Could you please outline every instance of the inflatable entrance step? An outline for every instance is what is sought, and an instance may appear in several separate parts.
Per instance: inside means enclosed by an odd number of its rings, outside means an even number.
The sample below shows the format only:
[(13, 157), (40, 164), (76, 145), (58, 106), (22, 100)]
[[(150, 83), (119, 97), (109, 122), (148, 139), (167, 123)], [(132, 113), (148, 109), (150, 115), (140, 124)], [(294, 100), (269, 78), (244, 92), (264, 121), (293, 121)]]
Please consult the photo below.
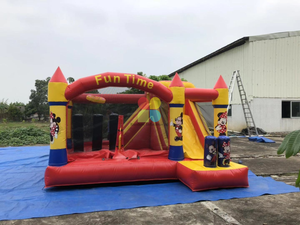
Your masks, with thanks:
[(177, 167), (177, 173), (178, 179), (186, 185), (193, 191), (198, 191), (212, 189), (224, 188), (245, 187), (249, 187), (248, 180), (248, 167), (241, 165), (236, 163), (230, 162), (230, 167), (224, 167), (208, 168), (203, 166), (203, 160), (198, 160), (196, 161), (184, 161), (178, 162)]

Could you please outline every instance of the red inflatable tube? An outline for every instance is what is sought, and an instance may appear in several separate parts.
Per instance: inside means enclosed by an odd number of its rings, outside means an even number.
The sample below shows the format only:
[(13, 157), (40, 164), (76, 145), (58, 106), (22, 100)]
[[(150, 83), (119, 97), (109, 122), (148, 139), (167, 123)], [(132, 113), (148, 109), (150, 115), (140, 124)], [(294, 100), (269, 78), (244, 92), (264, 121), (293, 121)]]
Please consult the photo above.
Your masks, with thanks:
[(126, 87), (131, 87), (136, 88), (142, 90), (146, 92), (152, 93), (162, 100), (166, 102), (170, 102), (173, 97), (172, 92), (168, 88), (156, 81), (149, 79), (145, 77), (134, 74), (127, 74), (119, 73), (108, 72), (104, 73), (79, 79), (68, 86), (66, 90), (65, 95), (66, 99), (71, 100), (77, 96), (87, 91), (111, 86)]
[(215, 100), (218, 96), (219, 95), (218, 91), (217, 91), (213, 89), (209, 89), (191, 88), (186, 88), (185, 91), (185, 95), (186, 99), (198, 99), (203, 101), (208, 100)]

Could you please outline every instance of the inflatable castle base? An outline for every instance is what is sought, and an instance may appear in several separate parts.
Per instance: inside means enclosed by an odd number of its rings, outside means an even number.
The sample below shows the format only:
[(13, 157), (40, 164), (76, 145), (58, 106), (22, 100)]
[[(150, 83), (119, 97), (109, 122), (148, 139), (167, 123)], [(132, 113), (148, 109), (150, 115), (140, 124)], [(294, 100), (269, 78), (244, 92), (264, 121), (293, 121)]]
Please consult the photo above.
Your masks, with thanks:
[[(179, 180), (194, 191), (223, 188), (248, 187), (248, 168), (244, 166), (230, 162), (230, 140), (227, 136), (228, 87), (221, 75), (212, 89), (196, 88), (191, 82), (183, 82), (177, 72), (171, 81), (157, 81), (135, 74), (107, 72), (78, 79), (74, 82), (69, 84), (59, 67), (50, 80), (48, 86), (48, 99), (50, 115), (50, 145), (49, 164), (45, 173), (45, 187), (93, 184), (158, 180)], [(85, 110), (75, 113), (77, 106), (73, 104), (136, 104), (137, 110), (124, 122), (124, 116), (128, 113), (119, 109), (113, 113), (106, 112), (109, 117), (106, 124), (103, 119), (105, 108), (99, 107), (92, 118)], [(89, 91), (113, 86), (135, 88), (145, 92), (142, 94), (112, 94), (86, 93)], [(207, 125), (198, 103), (211, 102), (213, 107), (214, 129), (214, 137)], [(104, 137), (104, 129), (108, 132), (107, 141)], [(91, 121), (92, 126), (88, 126), (84, 121)], [(87, 140), (93, 140), (91, 145)], [(93, 134), (87, 137), (89, 132)], [(88, 132), (83, 131), (88, 128)]]
[(128, 150), (124, 152), (128, 157), (124, 158), (120, 157), (113, 153), (106, 150), (81, 154), (73, 154), (72, 159), (70, 156), (68, 164), (60, 167), (48, 166), (45, 175), (45, 181), (46, 187), (93, 184), (129, 182), (159, 180), (179, 180), (189, 187), (193, 191), (199, 191), (211, 189), (241, 187), (248, 187), (248, 167), (231, 162), (229, 167), (224, 167), (208, 168), (203, 166), (203, 160), (191, 160), (187, 159), (183, 161), (173, 161), (168, 159), (168, 151), (156, 151), (155, 153), (141, 150)]

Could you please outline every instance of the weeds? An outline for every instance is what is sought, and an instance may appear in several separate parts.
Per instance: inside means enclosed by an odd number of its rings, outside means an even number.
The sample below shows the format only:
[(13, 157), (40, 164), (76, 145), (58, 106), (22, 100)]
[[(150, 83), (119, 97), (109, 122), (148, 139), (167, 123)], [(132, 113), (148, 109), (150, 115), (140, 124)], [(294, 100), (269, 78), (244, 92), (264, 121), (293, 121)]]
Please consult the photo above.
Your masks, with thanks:
[(39, 128), (35, 127), (21, 127), (17, 128), (11, 128), (0, 131), (0, 146), (21, 146), (28, 145), (45, 144), (49, 144), (49, 132), (47, 132)]

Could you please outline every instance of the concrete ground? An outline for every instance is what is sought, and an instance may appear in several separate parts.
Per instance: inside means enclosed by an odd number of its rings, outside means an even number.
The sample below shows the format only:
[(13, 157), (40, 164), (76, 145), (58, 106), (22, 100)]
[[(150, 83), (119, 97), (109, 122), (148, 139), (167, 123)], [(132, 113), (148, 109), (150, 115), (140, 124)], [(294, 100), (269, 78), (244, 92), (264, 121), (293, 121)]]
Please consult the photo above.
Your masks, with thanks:
[[(32, 219), (8, 221), (0, 221), (0, 225), (21, 225), (71, 224), (75, 225), (84, 224), (186, 224), (199, 224), (207, 225), (211, 224), (220, 225), (234, 224), (259, 225), (274, 225), (278, 224), (283, 225), (300, 225), (300, 192), (277, 195), (266, 195), (258, 197), (237, 199), (214, 201), (215, 202), (205, 201), (188, 204), (183, 204), (153, 207), (148, 207), (120, 210), (78, 214)], [(248, 141), (246, 138), (231, 138), (232, 151), (231, 155), (234, 162), (238, 162), (240, 160), (252, 170), (256, 175), (265, 176), (270, 176), (274, 179), (291, 185), (295, 184), (296, 179), (300, 166), (300, 156), (298, 155), (289, 159), (285, 159), (283, 155), (278, 156), (276, 152), (283, 138), (277, 137), (268, 137), (277, 143), (257, 143)]]

